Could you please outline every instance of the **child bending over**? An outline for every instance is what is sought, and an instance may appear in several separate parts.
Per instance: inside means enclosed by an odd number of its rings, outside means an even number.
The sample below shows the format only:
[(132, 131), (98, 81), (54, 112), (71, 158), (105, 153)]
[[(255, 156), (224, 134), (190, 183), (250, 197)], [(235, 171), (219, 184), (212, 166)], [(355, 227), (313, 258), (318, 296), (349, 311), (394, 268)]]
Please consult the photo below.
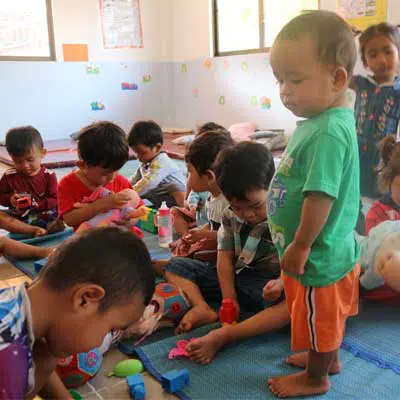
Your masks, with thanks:
[[(159, 273), (161, 268), (168, 264), (167, 271), (173, 270), (178, 264), (178, 270), (180, 264), (187, 264), (191, 267), (207, 267), (208, 262), (215, 262), (217, 246), (217, 232), (221, 224), (223, 212), (228, 204), (217, 183), (213, 166), (218, 155), (223, 149), (233, 145), (232, 139), (223, 133), (217, 132), (207, 132), (195, 138), (188, 150), (185, 157), (188, 170), (188, 183), (195, 192), (210, 192), (205, 205), (208, 222), (201, 226), (190, 229), (176, 242), (172, 244), (172, 254), (180, 257), (172, 258), (169, 262), (164, 260), (154, 265)], [(178, 333), (185, 331), (185, 320), (177, 328)]]
[(219, 187), (231, 206), (224, 210), (221, 227), (218, 232), (218, 256), (217, 265), (196, 263), (191, 260), (179, 259), (173, 260), (165, 269), (165, 276), (168, 281), (176, 284), (182, 288), (192, 304), (192, 308), (182, 319), (179, 331), (188, 331), (197, 326), (217, 321), (217, 314), (207, 302), (220, 302), (224, 299), (233, 299), (238, 311), (242, 308), (258, 313), (248, 319), (233, 325), (225, 325), (194, 341), (186, 347), (193, 361), (203, 364), (210, 363), (222, 346), (229, 343), (254, 336), (283, 327), (290, 322), (286, 303), (278, 296), (272, 301), (263, 301), (263, 289), (269, 281), (277, 278), (280, 274), (278, 256), (267, 223), (267, 190), (275, 170), (272, 154), (263, 146), (255, 143), (244, 142), (223, 150), (218, 158), (214, 171)]
[[(38, 130), (31, 126), (10, 129), (6, 136), (6, 148), (14, 163), (14, 168), (7, 169), (0, 180), (0, 205), (9, 208), (9, 212), (0, 212), (0, 227), (14, 233), (20, 233), (35, 236), (47, 235), (48, 229), (51, 233), (64, 229), (64, 225), (57, 222), (57, 181), (55, 173), (51, 173), (41, 166), (41, 162), (46, 153), (41, 135)], [(17, 201), (27, 195), (30, 200), (26, 207), (20, 208)]]
[(162, 202), (166, 200), (168, 207), (176, 206), (183, 207), (185, 198), (185, 187), (186, 181), (183, 173), (162, 149), (163, 143), (163, 132), (159, 125), (152, 121), (139, 121), (133, 125), (129, 133), (128, 138), (129, 145), (136, 154), (141, 164), (136, 174), (132, 180), (133, 187), (143, 199), (147, 199), (152, 203), (155, 208), (159, 208)]
[(381, 161), (382, 167), (380, 171), (380, 185), (384, 195), (380, 200), (374, 202), (368, 212), (366, 218), (366, 234), (368, 235), (371, 229), (383, 222), (387, 220), (400, 220), (400, 144), (396, 143), (396, 138), (393, 136), (388, 136), (380, 143), (381, 157)]
[[(85, 222), (100, 214), (110, 210), (127, 206), (132, 198), (123, 190), (131, 187), (129, 181), (118, 173), (119, 169), (125, 164), (129, 156), (129, 148), (124, 131), (116, 125), (110, 122), (99, 122), (88, 126), (82, 130), (78, 138), (78, 153), (79, 159), (77, 163), (78, 169), (73, 171), (61, 179), (58, 188), (58, 199), (60, 216), (69, 225), (77, 229), (81, 223)], [(101, 187), (105, 188), (115, 193), (90, 203), (90, 195)]]
[(139, 319), (154, 290), (154, 280), (151, 270), (151, 261), (145, 245), (135, 235), (117, 228), (99, 228), (74, 237), (63, 244), (50, 256), (49, 261), (38, 277), (32, 284), (0, 290), (1, 323), (0, 328), (0, 397), (6, 399), (20, 399), (34, 396), (41, 390), (45, 391), (49, 398), (70, 398), (69, 394), (54, 371), (58, 359), (80, 352), (85, 352), (101, 345), (106, 334), (112, 330), (123, 329)]
[(324, 11), (314, 11), (302, 15), (289, 22), (278, 35), (271, 51), (271, 66), (280, 86), (280, 94), (283, 104), (297, 116), (306, 119), (300, 122), (290, 141), (270, 187), (268, 209), (269, 221), (274, 241), (281, 258), (282, 275), (287, 303), (291, 317), (293, 350), (307, 352), (294, 355), (288, 360), (293, 364), (307, 369), (303, 372), (283, 377), (269, 378), (268, 383), (272, 392), (279, 397), (289, 397), (322, 394), (330, 389), (328, 373), (336, 373), (340, 371), (339, 351), (343, 338), (347, 318), (358, 311), (359, 248), (354, 237), (354, 232), (359, 210), (359, 167), (357, 141), (353, 111), (345, 107), (345, 95), (356, 59), (355, 43), (349, 26), (335, 13)]

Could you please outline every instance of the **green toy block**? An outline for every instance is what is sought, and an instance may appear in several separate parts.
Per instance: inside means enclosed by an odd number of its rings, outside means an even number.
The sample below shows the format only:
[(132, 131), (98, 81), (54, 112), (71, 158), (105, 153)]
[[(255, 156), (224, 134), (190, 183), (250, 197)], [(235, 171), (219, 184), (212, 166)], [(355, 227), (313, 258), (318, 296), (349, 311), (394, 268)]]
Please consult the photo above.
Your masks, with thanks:
[(150, 233), (156, 234), (158, 233), (158, 229), (155, 225), (155, 217), (157, 213), (157, 211), (148, 207), (145, 207), (146, 210), (146, 214), (142, 217), (140, 218), (139, 223), (139, 228), (146, 231)]

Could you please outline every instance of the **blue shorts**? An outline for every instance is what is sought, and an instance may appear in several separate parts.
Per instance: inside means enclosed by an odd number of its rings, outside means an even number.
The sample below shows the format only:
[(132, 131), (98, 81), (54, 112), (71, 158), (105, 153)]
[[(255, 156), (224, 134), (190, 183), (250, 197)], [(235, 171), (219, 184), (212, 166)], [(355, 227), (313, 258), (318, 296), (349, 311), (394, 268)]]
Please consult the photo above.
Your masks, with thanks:
[[(177, 275), (194, 283), (199, 287), (205, 300), (209, 303), (221, 303), (222, 297), (218, 278), (216, 265), (206, 262), (189, 258), (175, 257), (164, 267), (164, 270)], [(279, 278), (267, 268), (245, 268), (239, 274), (235, 274), (235, 286), (238, 299), (240, 306), (251, 312), (258, 312), (268, 307), (281, 301), (283, 297), (273, 302), (268, 302), (264, 300), (262, 294), (264, 286), (271, 280)]]

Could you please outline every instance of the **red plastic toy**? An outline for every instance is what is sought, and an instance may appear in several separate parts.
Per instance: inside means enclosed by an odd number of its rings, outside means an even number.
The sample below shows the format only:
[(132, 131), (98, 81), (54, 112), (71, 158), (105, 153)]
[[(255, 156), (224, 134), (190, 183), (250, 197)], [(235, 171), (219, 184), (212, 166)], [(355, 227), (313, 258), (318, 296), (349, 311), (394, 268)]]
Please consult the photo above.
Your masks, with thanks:
[(223, 299), (221, 307), (219, 311), (219, 314), (220, 320), (223, 325), (226, 324), (234, 324), (236, 323), (238, 318), (238, 314), (236, 306), (233, 300), (231, 299)]
[(31, 196), (27, 195), (26, 195), (19, 197), (16, 201), (16, 208), (20, 210), (20, 209), (24, 209), (29, 207), (32, 205), (32, 201)]

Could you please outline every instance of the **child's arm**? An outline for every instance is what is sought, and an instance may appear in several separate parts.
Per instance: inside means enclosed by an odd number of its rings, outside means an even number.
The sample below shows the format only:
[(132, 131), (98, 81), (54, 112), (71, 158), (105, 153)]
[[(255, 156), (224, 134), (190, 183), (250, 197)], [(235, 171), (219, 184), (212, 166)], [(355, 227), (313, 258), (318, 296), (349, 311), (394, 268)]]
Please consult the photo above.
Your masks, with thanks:
[(302, 210), (301, 219), (293, 241), (289, 245), (286, 249), (281, 261), (281, 266), (282, 270), (295, 274), (303, 275), (305, 264), (308, 260), (312, 245), (322, 230), (329, 216), (333, 202), (332, 198), (323, 193), (317, 192), (309, 192), (305, 198)]
[(16, 204), (12, 202), (12, 197), (16, 195), (10, 186), (6, 177), (6, 173), (5, 175), (4, 173), (0, 180), (0, 205), (5, 207), (9, 207), (13, 206), (13, 208)]
[(145, 194), (151, 190), (156, 188), (170, 173), (169, 165), (163, 165), (158, 159), (154, 159), (150, 164), (149, 169), (137, 183), (133, 184), (133, 189), (141, 195)]
[(98, 200), (94, 202), (88, 204), (83, 207), (73, 209), (63, 214), (63, 218), (65, 223), (71, 226), (78, 226), (82, 223), (89, 220), (97, 215), (108, 211), (115, 208), (120, 208), (126, 206), (131, 199), (128, 194), (119, 192)]
[(47, 183), (46, 187), (46, 191), (43, 199), (38, 202), (38, 210), (41, 211), (51, 210), (57, 208), (57, 179), (55, 173), (50, 173), (46, 172), (46, 179)]
[(229, 298), (235, 301), (238, 312), (239, 308), (235, 286), (234, 254), (234, 235), (231, 223), (231, 216), (223, 214), (222, 223), (218, 233), (218, 246), (217, 269), (219, 282), (223, 298)]

